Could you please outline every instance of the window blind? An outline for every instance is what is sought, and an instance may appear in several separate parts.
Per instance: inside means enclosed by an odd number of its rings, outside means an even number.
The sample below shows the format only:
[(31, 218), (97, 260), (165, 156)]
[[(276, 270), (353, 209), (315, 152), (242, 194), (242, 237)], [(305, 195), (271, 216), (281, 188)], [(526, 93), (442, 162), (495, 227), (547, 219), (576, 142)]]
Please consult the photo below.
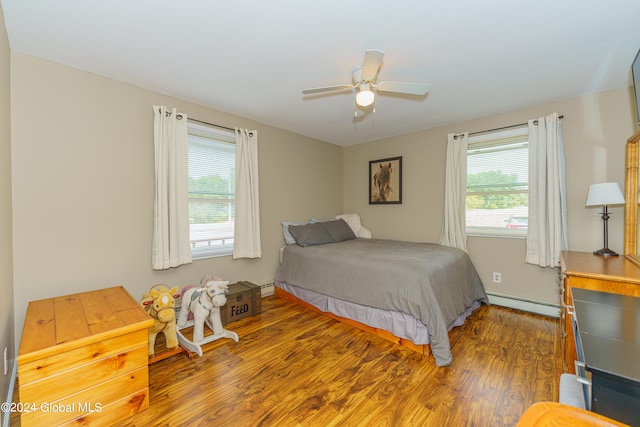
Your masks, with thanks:
[(189, 123), (189, 151), (188, 155), (189, 169), (188, 185), (189, 205), (190, 238), (193, 257), (198, 258), (231, 254), (233, 250), (233, 241), (235, 213), (235, 135), (231, 132), (223, 131), (205, 126)]
[(470, 138), (467, 153), (467, 181), (466, 212), (467, 234), (525, 235), (528, 223), (528, 136), (526, 128), (507, 134), (488, 134), (474, 140)]

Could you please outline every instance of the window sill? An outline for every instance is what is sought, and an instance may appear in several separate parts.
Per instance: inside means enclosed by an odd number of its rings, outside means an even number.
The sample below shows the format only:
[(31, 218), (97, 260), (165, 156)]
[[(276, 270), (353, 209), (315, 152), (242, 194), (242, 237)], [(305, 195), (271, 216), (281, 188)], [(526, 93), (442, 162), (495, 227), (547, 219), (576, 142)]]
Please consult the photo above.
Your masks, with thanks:
[(212, 248), (207, 247), (206, 249), (192, 250), (192, 258), (194, 261), (197, 260), (211, 258), (227, 256), (232, 256), (233, 252), (233, 247), (215, 247), (217, 248), (211, 247)]
[(501, 238), (522, 239), (526, 239), (526, 230), (516, 229), (509, 230), (505, 229), (488, 229), (468, 228), (466, 231), (466, 235), (472, 237), (480, 237)]

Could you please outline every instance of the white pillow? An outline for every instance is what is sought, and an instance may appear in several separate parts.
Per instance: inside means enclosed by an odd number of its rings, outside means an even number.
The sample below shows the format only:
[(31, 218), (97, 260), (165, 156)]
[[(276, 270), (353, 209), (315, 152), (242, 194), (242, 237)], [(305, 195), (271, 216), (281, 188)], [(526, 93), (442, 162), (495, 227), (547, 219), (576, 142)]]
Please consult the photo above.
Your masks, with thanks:
[(335, 216), (336, 219), (343, 219), (350, 227), (353, 231), (356, 237), (363, 238), (371, 238), (372, 236), (371, 231), (362, 226), (360, 218), (358, 214), (343, 214)]

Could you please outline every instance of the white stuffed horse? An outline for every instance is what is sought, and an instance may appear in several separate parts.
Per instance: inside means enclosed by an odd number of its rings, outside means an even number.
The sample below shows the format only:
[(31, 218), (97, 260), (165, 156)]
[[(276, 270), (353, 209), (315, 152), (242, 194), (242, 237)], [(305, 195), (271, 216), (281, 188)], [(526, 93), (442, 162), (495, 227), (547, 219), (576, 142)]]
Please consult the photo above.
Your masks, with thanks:
[(183, 328), (187, 325), (189, 313), (193, 313), (194, 326), (193, 333), (193, 342), (198, 343), (204, 341), (204, 324), (208, 319), (213, 330), (214, 334), (223, 334), (223, 328), (220, 316), (219, 307), (226, 304), (226, 293), (228, 289), (229, 281), (214, 280), (210, 280), (201, 288), (191, 288), (185, 291), (182, 297), (181, 309), (177, 324), (179, 328)]

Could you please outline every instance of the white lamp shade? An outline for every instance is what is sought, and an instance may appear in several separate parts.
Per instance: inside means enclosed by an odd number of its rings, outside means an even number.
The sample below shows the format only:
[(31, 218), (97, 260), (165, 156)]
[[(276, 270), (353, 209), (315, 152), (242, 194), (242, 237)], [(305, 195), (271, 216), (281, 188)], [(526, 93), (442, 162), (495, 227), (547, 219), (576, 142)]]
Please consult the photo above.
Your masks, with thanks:
[(362, 107), (366, 107), (370, 105), (374, 102), (374, 93), (370, 89), (369, 84), (363, 83), (360, 89), (356, 95), (356, 103)]
[(625, 199), (617, 182), (611, 182), (609, 183), (602, 183), (590, 185), (587, 198), (586, 206), (597, 206), (610, 205), (625, 204)]

